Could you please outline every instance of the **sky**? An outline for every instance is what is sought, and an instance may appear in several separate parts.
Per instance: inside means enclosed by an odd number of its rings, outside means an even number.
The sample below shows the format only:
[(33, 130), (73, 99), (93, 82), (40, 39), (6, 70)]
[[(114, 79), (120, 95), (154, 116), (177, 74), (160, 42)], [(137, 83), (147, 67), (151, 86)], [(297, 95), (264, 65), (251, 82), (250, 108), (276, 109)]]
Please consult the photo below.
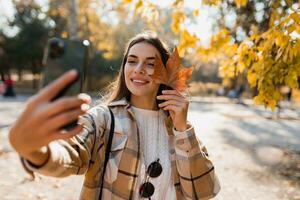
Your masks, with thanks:
[[(206, 6), (202, 6), (201, 4), (201, 0), (186, 0), (184, 5), (188, 8), (192, 9), (199, 8), (199, 15), (196, 20), (198, 24), (195, 24), (187, 26), (187, 29), (191, 32), (196, 34), (200, 39), (204, 45), (207, 44), (210, 37), (212, 33), (212, 25), (213, 21), (212, 16), (216, 11), (213, 9)], [(15, 34), (17, 30), (14, 30), (8, 27), (6, 23), (6, 18), (11, 19), (13, 19), (14, 11), (13, 7), (12, 2), (11, 0), (0, 0), (0, 27), (3, 28), (5, 33), (11, 35)], [(162, 7), (166, 7), (171, 5), (171, 3), (175, 1), (173, 0), (149, 0), (153, 3)], [(47, 8), (47, 0), (34, 0), (43, 7)]]

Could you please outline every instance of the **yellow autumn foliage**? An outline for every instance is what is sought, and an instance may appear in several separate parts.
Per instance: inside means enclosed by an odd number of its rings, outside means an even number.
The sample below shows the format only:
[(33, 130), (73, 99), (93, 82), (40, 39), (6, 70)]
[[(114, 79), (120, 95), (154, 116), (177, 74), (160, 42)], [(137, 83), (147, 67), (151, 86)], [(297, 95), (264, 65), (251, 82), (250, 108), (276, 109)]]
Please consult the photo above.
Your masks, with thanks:
[(235, 0), (237, 7), (240, 8), (246, 5), (248, 1), (249, 0)]
[(180, 56), (182, 57), (185, 53), (185, 51), (189, 48), (195, 48), (197, 44), (197, 43), (199, 40), (195, 34), (191, 34), (186, 30), (185, 30), (181, 33), (180, 38), (180, 42), (178, 46), (178, 51)]
[(183, 23), (185, 19), (185, 15), (182, 11), (178, 10), (178, 11), (173, 12), (172, 19), (173, 17), (173, 21), (171, 27), (172, 31), (177, 34), (180, 33), (181, 29), (181, 27), (180, 27), (182, 23)]
[[(252, 36), (247, 38), (239, 44), (233, 44), (228, 30), (221, 30), (211, 38), (210, 48), (204, 49), (198, 46), (197, 52), (202, 61), (217, 61), (221, 67), (219, 67), (220, 75), (226, 80), (234, 77), (239, 74), (246, 73), (249, 85), (258, 89), (258, 94), (254, 99), (255, 103), (264, 105), (274, 110), (281, 97), (279, 90), (279, 86), (286, 85), (292, 88), (299, 88), (300, 66), (300, 13), (291, 9), (291, 13), (276, 12), (279, 10), (275, 8), (271, 15), (270, 24), (270, 28), (265, 32), (259, 32), (255, 26)], [(247, 1), (236, 0), (237, 7), (241, 7), (246, 5)]]
[(138, 12), (140, 8), (141, 9), (143, 6), (143, 2), (144, 1), (140, 0), (135, 4), (135, 12)]
[(132, 3), (132, 0), (122, 0), (123, 3), (127, 4)]

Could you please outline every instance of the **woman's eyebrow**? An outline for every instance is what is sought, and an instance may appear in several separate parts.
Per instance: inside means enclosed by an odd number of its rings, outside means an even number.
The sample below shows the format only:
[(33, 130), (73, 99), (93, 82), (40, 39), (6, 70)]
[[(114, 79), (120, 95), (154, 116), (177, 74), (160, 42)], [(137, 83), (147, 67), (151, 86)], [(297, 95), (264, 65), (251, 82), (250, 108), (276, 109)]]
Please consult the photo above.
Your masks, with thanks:
[(130, 54), (129, 56), (128, 54), (128, 57), (139, 58), (135, 55)]
[[(154, 60), (156, 58), (152, 56), (150, 57), (146, 57), (146, 60)], [(127, 57), (138, 58), (138, 56), (131, 54), (129, 55), (127, 55), (129, 56)]]
[(150, 60), (154, 60), (156, 58), (154, 57), (148, 57), (145, 59)]

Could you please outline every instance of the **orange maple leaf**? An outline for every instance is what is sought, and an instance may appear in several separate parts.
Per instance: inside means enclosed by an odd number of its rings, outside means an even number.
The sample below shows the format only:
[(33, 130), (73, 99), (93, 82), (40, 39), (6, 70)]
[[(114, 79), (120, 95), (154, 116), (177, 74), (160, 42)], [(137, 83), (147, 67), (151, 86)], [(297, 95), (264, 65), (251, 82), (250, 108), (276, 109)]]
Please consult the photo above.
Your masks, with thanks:
[(180, 92), (183, 92), (187, 87), (187, 81), (188, 79), (191, 75), (193, 71), (194, 67), (184, 68), (181, 64), (181, 60), (179, 56), (176, 46), (172, 54), (169, 58), (166, 64), (166, 68), (159, 57), (156, 57), (155, 60), (154, 71), (152, 75), (151, 76), (154, 81), (155, 82), (159, 84), (164, 84)]

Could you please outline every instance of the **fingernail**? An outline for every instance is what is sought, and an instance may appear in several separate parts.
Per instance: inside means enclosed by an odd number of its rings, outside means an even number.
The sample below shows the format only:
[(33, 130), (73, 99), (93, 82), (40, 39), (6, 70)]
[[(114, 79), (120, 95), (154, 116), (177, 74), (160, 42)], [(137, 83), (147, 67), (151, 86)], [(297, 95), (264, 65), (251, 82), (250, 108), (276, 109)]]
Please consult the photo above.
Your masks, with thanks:
[(73, 69), (69, 71), (69, 74), (72, 75), (77, 75), (77, 70)]
[(89, 102), (91, 101), (91, 97), (88, 95), (84, 93), (80, 93), (78, 96), (78, 98), (81, 98), (79, 99), (85, 100)]
[(77, 125), (83, 127), (84, 127), (84, 123), (82, 122), (78, 122)]
[(84, 125), (79, 123), (77, 124), (80, 129), (84, 127)]
[(81, 106), (81, 110), (86, 111), (91, 107), (87, 104), (82, 104)]

